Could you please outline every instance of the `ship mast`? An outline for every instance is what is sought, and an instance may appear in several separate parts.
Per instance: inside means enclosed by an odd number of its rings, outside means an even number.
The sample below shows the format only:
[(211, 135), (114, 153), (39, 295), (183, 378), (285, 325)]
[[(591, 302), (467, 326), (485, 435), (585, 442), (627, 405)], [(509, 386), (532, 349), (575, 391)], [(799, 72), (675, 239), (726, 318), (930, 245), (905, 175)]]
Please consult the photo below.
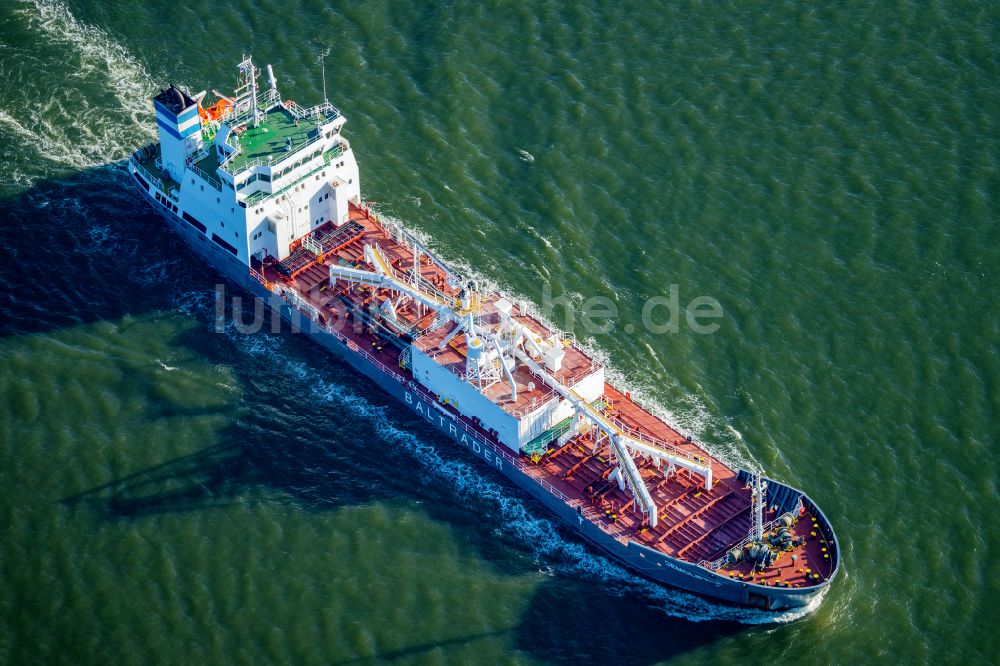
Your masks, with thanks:
[[(252, 58), (248, 55), (238, 66), (240, 73), (236, 90), (234, 109), (237, 114), (248, 113), (251, 125), (256, 128), (263, 119), (264, 113), (259, 107), (258, 100), (257, 78), (259, 71), (252, 63)], [(272, 82), (274, 81), (272, 74)]]
[(753, 521), (751, 536), (755, 542), (759, 543), (763, 541), (763, 513), (766, 502), (765, 492), (767, 485), (765, 481), (763, 483), (760, 468), (754, 474), (751, 483), (751, 508)]

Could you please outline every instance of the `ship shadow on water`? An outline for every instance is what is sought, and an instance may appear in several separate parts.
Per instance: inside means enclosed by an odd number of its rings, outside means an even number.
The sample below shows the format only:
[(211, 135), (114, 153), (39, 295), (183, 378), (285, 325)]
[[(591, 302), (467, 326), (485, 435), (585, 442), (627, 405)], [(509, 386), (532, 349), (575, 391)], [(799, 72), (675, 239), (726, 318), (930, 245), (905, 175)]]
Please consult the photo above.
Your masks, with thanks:
[[(378, 501), (417, 503), (430, 517), (462, 532), (481, 558), (503, 574), (524, 575), (527, 555), (523, 539), (496, 534), (497, 511), (484, 524), (476, 516), (491, 509), (483, 499), (458, 499), (448, 483), (417, 481), (399, 466), (420, 467), (413, 454), (388, 443), (379, 455), (371, 455), (370, 445), (384, 439), (372, 419), (338, 412), (335, 404), (302, 393), (302, 382), (273, 372), (274, 359), (234, 350), (231, 336), (206, 334), (213, 314), (202, 308), (199, 326), (179, 332), (173, 345), (208, 362), (229, 367), (245, 390), (237, 408), (194, 408), (153, 399), (145, 416), (151, 421), (221, 415), (229, 422), (217, 435), (218, 444), (149, 466), (62, 499), (63, 506), (86, 509), (108, 520), (138, 520), (158, 514), (191, 512), (250, 502), (288, 502), (309, 511), (326, 511)], [(210, 293), (221, 278), (195, 260), (183, 245), (135, 196), (124, 172), (110, 165), (38, 184), (26, 193), (0, 199), (0, 218), (13, 233), (0, 248), (0, 275), (19, 288), (16, 299), (5, 295), (0, 335), (20, 335), (177, 309), (178, 296), (194, 291)], [(619, 661), (621, 643), (626, 640), (631, 663), (652, 663), (689, 651), (746, 628), (729, 622), (694, 623), (668, 616), (639, 594), (611, 594), (599, 581), (560, 573), (547, 577), (538, 586), (518, 625), (505, 629), (423, 642), (377, 655), (376, 660), (404, 658), (505, 635), (514, 649), (550, 662)], [(374, 385), (300, 336), (281, 335), (282, 352), (295, 355), (310, 367), (322, 367), (328, 381), (347, 384), (404, 433), (429, 443), (446, 460), (457, 460), (480, 472), (478, 466), (429, 425), (408, 416)], [(541, 505), (528, 498), (498, 473), (484, 472), (505, 493), (522, 499), (534, 515), (549, 517)], [(599, 618), (590, 629), (581, 627), (582, 618)]]
[[(592, 580), (559, 574), (547, 577), (536, 589), (518, 624), (507, 629), (430, 640), (340, 663), (367, 663), (409, 658), (490, 639), (505, 638), (513, 649), (551, 663), (618, 663), (623, 645), (628, 645), (629, 663), (659, 663), (748, 628), (732, 622), (693, 622), (668, 616), (638, 596), (613, 594)], [(251, 487), (262, 486), (282, 492), (298, 505), (313, 510), (328, 510), (350, 504), (359, 504), (392, 495), (351, 480), (315, 460), (306, 459), (291, 467), (274, 466), (273, 452), (263, 452), (253, 442), (215, 446), (144, 469), (61, 501), (68, 506), (86, 505), (109, 519), (139, 519), (154, 514), (211, 509), (233, 503)], [(515, 561), (496, 541), (478, 534), (469, 540), (479, 554), (501, 571), (523, 576), (523, 562)], [(454, 523), (455, 517), (437, 505), (427, 502), (425, 507), (434, 519)], [(586, 618), (590, 629), (580, 626)]]
[(440, 640), (414, 644), (368, 657), (336, 661), (340, 664), (380, 663), (428, 655), (444, 648), (473, 644), (482, 640), (506, 637), (510, 640), (512, 649), (544, 662), (566, 664), (593, 663), (617, 664), (623, 662), (623, 652), (628, 654), (628, 663), (637, 664), (661, 663), (746, 628), (733, 623), (696, 623), (664, 616), (663, 612), (623, 598), (611, 596), (585, 581), (558, 577), (539, 588), (519, 624), (509, 629), (477, 633)]
[(111, 164), (80, 171), (65, 177), (40, 181), (24, 192), (0, 195), (0, 224), (5, 232), (0, 239), (0, 278), (8, 287), (0, 296), (0, 336), (40, 333), (75, 325), (118, 320), (125, 316), (174, 308), (183, 294), (198, 290), (210, 291), (219, 278), (183, 251), (183, 242), (170, 233), (158, 216), (138, 197), (122, 164)]
[(659, 663), (741, 631), (746, 631), (748, 627), (732, 622), (694, 622), (666, 615), (663, 610), (651, 606), (633, 595), (618, 596), (587, 579), (559, 575), (552, 578), (537, 589), (515, 634), (514, 647), (546, 661), (556, 663), (622, 663), (624, 653), (629, 663), (643, 664)]
[(251, 481), (246, 475), (253, 474), (238, 445), (217, 445), (189, 455), (179, 457), (122, 477), (75, 495), (64, 498), (60, 502), (67, 506), (87, 506), (108, 518), (136, 518), (153, 514), (191, 511), (228, 505), (234, 501), (235, 493)]
[[(411, 501), (419, 497), (421, 507), (432, 519), (452, 526), (469, 537), (466, 542), (497, 571), (514, 576), (524, 576), (526, 563), (523, 543), (510, 543), (490, 526), (480, 526), (457, 505), (450, 489), (423, 485), (416, 489), (393, 474), (372, 479), (381, 467), (351, 465), (359, 451), (342, 438), (335, 441), (298, 433), (278, 438), (266, 415), (238, 420), (224, 429), (219, 440), (226, 442), (131, 473), (62, 500), (69, 507), (84, 507), (109, 520), (139, 520), (153, 515), (215, 509), (256, 497), (265, 502), (290, 502), (302, 509), (321, 512), (378, 501)], [(518, 623), (510, 628), (433, 639), (382, 652), (370, 657), (336, 663), (369, 663), (417, 657), (485, 640), (502, 639), (517, 651), (551, 663), (617, 662), (623, 643), (628, 645), (629, 663), (655, 663), (693, 650), (748, 628), (732, 622), (693, 622), (671, 617), (639, 595), (615, 593), (589, 577), (556, 574), (545, 577), (537, 586)], [(437, 436), (418, 422), (412, 425), (419, 436), (428, 440)], [(514, 496), (522, 494), (497, 473), (495, 480)], [(523, 498), (534, 514), (544, 516), (544, 509), (532, 499)], [(177, 412), (168, 406), (153, 418), (169, 418)], [(447, 447), (447, 440), (433, 440), (435, 447)], [(581, 630), (584, 618), (592, 628)]]

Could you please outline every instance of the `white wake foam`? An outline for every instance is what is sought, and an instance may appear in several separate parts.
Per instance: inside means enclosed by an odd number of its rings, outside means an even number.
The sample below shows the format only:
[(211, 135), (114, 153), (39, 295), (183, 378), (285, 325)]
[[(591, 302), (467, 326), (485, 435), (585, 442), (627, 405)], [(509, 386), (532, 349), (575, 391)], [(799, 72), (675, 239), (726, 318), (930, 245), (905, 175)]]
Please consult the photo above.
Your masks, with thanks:
[(516, 491), (485, 474), (477, 465), (465, 462), (457, 451), (442, 454), (435, 445), (393, 424), (386, 408), (377, 406), (350, 387), (331, 379), (302, 360), (291, 358), (284, 349), (285, 336), (269, 335), (242, 335), (232, 332), (231, 337), (243, 353), (253, 357), (268, 355), (276, 361), (272, 367), (301, 383), (316, 398), (371, 425), (384, 441), (396, 446), (412, 455), (426, 475), (445, 481), (447, 486), (467, 499), (487, 506), (498, 514), (497, 531), (512, 537), (534, 556), (541, 569), (593, 580), (609, 593), (619, 595), (636, 595), (646, 600), (647, 604), (670, 616), (695, 621), (723, 620), (749, 624), (786, 623), (807, 615), (819, 604), (818, 600), (803, 609), (778, 613), (722, 605), (692, 594), (664, 587), (637, 576), (604, 557), (594, 553), (578, 541), (565, 538), (551, 520), (536, 516)]
[[(101, 29), (77, 20), (64, 3), (57, 0), (19, 0), (15, 15), (26, 22), (27, 30), (36, 34), (45, 51), (65, 50), (65, 57), (32, 59), (20, 65), (33, 71), (17, 88), (21, 93), (0, 101), (0, 124), (38, 158), (62, 167), (80, 169), (104, 165), (122, 158), (155, 137), (149, 101), (155, 89), (151, 79), (140, 63)], [(27, 181), (42, 174), (21, 175)]]

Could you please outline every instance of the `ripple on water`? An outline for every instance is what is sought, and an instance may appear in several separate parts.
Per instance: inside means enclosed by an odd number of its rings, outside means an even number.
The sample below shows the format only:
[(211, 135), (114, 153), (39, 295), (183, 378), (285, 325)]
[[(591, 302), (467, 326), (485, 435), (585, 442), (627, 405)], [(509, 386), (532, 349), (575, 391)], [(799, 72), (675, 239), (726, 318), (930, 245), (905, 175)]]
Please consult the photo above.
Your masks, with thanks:
[[(846, 573), (807, 622), (713, 638), (691, 656), (722, 661), (824, 654), (839, 662), (871, 654), (919, 662), (959, 654), (970, 660), (996, 652), (988, 620), (997, 469), (993, 457), (998, 328), (987, 305), (995, 300), (996, 156), (995, 11), (956, 5), (820, 8), (792, 3), (760, 13), (659, 6), (655, 12), (544, 2), (530, 8), (384, 6), (377, 2), (334, 10), (309, 1), (299, 13), (278, 2), (191, 5), (170, 44), (186, 53), (180, 65), (142, 27), (179, 21), (172, 3), (112, 6), (20, 0), (3, 8), (4, 95), (0, 96), (0, 204), (15, 234), (2, 249), (6, 282), (22, 286), (5, 301), (4, 330), (40, 334), (0, 339), (6, 503), (2, 607), (34, 661), (66, 660), (61, 645), (102, 661), (148, 661), (193, 644), (201, 661), (309, 661), (312, 657), (440, 654), (455, 662), (510, 655), (510, 633), (464, 640), (455, 634), (515, 627), (548, 579), (587, 581), (609, 598), (640, 600), (622, 607), (632, 627), (637, 605), (665, 609), (655, 617), (733, 618), (710, 604), (650, 587), (563, 536), (530, 502), (450, 454), (434, 436), (404, 424), (354, 377), (281, 336), (203, 336), (176, 322), (211, 324), (212, 282), (135, 202), (120, 173), (99, 167), (153, 138), (147, 97), (166, 76), (224, 88), (240, 45), (252, 36), (258, 61), (271, 62), (296, 101), (321, 97), (316, 58), (326, 49), (330, 98), (346, 110), (370, 197), (432, 238), (443, 253), (536, 303), (542, 300), (540, 274), (575, 303), (606, 294), (620, 307), (619, 325), (637, 321), (644, 299), (677, 282), (684, 294), (716, 296), (727, 313), (717, 334), (582, 336), (645, 398), (734, 464), (755, 465), (810, 491), (836, 525), (845, 549)], [(234, 461), (205, 463), (238, 490), (188, 508), (111, 520), (53, 503), (65, 496), (234, 438), (288, 445), (263, 467), (291, 473), (275, 487), (256, 481), (240, 485)], [(476, 539), (475, 525), (463, 504), (495, 518), (496, 539), (534, 562), (458, 548)], [(359, 462), (357, 434), (420, 461), (415, 470)], [(313, 510), (316, 496), (364, 498), (341, 510)], [(616, 659), (654, 661), (625, 640)], [(565, 640), (552, 616), (571, 612), (568, 601), (546, 616), (545, 627)], [(283, 28), (270, 38), (262, 17), (281, 14)], [(328, 440), (324, 456), (308, 459), (309, 447)], [(29, 657), (0, 641), (2, 656)], [(337, 483), (309, 488), (324, 473)]]

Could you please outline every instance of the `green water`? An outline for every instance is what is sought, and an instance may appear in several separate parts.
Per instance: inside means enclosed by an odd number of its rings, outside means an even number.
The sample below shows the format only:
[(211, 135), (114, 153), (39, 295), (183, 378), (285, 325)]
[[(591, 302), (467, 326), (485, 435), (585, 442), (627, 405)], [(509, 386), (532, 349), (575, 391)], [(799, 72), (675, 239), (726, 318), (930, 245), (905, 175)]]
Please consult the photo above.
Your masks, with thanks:
[[(0, 531), (0, 661), (8, 663), (221, 663), (502, 662), (709, 663), (994, 662), (1000, 659), (997, 460), (1000, 294), (1000, 7), (994, 3), (685, 3), (681, 4), (513, 3), (329, 5), (321, 2), (115, 3), (11, 0), (0, 9), (0, 271), (8, 288), (0, 297)], [(212, 333), (214, 277), (143, 207), (114, 163), (155, 135), (149, 97), (158, 84), (230, 90), (243, 52), (273, 65), (284, 95), (306, 105), (323, 98), (318, 57), (326, 51), (328, 97), (346, 113), (367, 199), (428, 238), (439, 253), (539, 305), (548, 292), (580, 305), (593, 295), (610, 298), (619, 312), (611, 333), (577, 336), (600, 351), (618, 376), (735, 465), (761, 464), (772, 476), (806, 490), (831, 518), (843, 546), (843, 574), (812, 613), (783, 615), (778, 622), (644, 583), (581, 545), (503, 478), (485, 470), (299, 335)], [(725, 312), (717, 332), (653, 334), (640, 325), (643, 303), (678, 284), (682, 307), (698, 295), (716, 298)]]

